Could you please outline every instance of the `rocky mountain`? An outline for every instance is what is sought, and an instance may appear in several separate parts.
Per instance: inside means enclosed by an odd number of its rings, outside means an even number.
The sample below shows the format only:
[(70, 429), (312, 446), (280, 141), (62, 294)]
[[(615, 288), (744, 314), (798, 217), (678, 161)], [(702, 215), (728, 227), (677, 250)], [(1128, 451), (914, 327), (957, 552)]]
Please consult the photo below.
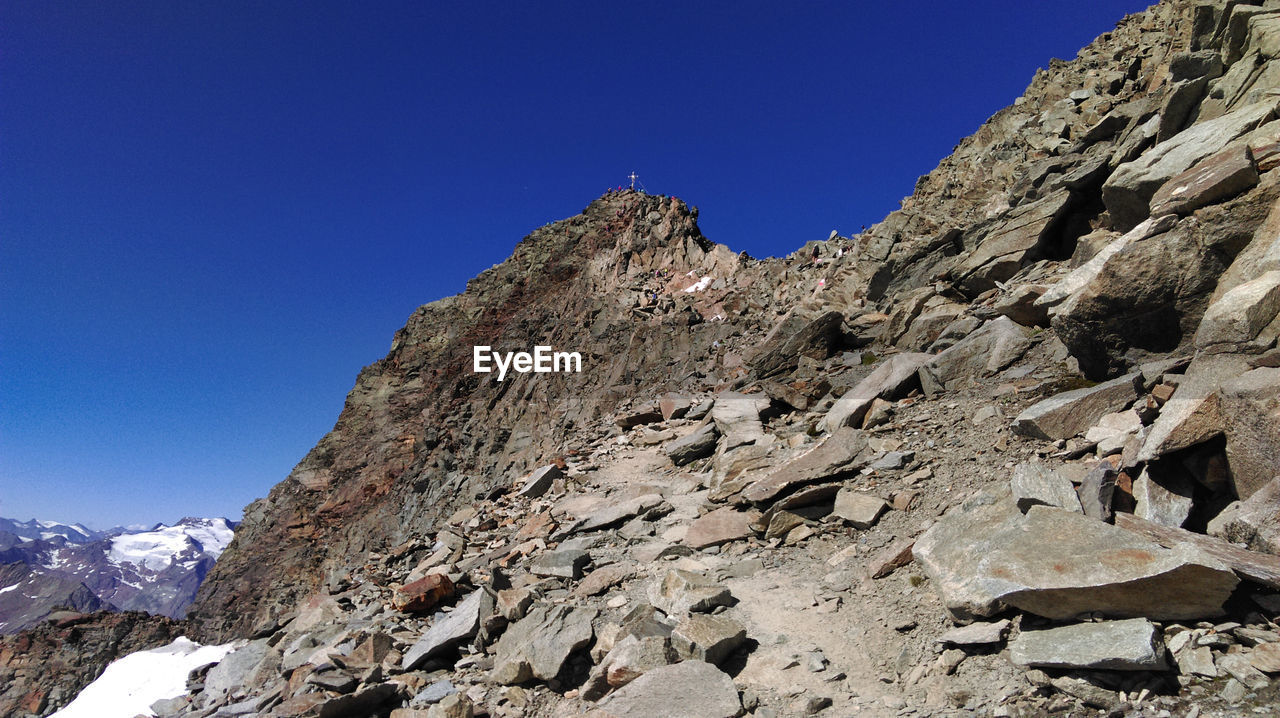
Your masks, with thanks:
[[(181, 618), (195, 597), (198, 587), (231, 540), (235, 524), (225, 519), (184, 518), (172, 526), (158, 525), (147, 531), (114, 530), (99, 533), (49, 522), (7, 523), (17, 528), (42, 537), (23, 540), (13, 531), (8, 538), (0, 537), (0, 633), (13, 633), (33, 626), (55, 610), (68, 607), (79, 611), (130, 610)], [(72, 542), (68, 533), (80, 540)]]
[[(203, 641), (239, 643), (221, 663), (192, 675), (188, 693), (155, 704), (158, 715), (493, 716), (1065, 715), (1220, 716), (1275, 712), (1280, 704), (1280, 528), (1280, 173), (1280, 4), (1231, 0), (1167, 0), (1122, 21), (1069, 61), (1055, 61), (919, 183), (900, 209), (861, 235), (808, 243), (786, 258), (755, 260), (702, 237), (694, 208), (677, 198), (623, 190), (592, 201), (580, 215), (537, 229), (461, 294), (421, 307), (395, 336), (389, 355), (361, 372), (335, 427), (266, 498), (254, 503), (190, 609), (188, 627)], [(505, 354), (541, 346), (582, 354), (581, 373), (475, 373), (475, 346)], [(0, 707), (30, 705), (43, 683), (29, 675), (0, 692)]]
[(102, 533), (93, 531), (79, 524), (67, 524), (51, 521), (42, 521), (34, 519), (23, 522), (0, 517), (0, 548), (7, 542), (13, 542), (33, 540), (51, 540), (60, 537), (71, 543), (85, 543), (103, 537)]

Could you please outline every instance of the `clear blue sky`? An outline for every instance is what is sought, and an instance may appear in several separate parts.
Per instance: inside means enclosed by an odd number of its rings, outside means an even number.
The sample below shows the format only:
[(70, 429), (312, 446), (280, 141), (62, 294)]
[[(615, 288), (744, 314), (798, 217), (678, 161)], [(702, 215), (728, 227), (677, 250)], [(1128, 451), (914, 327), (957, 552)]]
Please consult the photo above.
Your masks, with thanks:
[(505, 258), (519, 238), (541, 225), (573, 214), (634, 169), (651, 192), (677, 195), (700, 207), (703, 231), (712, 239), (759, 256), (787, 254), (805, 241), (879, 221), (964, 136), (1017, 97), (1050, 56), (1066, 57), (1145, 3), (1132, 0), (873, 3), (855, 2), (254, 2), (8, 0), (0, 5), (0, 515), (81, 521), (92, 527), (174, 520), (184, 515), (232, 516), (282, 478), (334, 422), (359, 368), (385, 355), (393, 333), (418, 305), (462, 290), (467, 279)]

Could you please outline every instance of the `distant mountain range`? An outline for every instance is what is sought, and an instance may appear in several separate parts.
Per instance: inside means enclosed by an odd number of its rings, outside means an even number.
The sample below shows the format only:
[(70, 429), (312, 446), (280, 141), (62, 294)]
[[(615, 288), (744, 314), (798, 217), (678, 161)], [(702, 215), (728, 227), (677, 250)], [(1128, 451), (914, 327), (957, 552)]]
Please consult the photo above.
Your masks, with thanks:
[(236, 524), (224, 518), (184, 518), (172, 526), (161, 524), (143, 530), (119, 528), (98, 532), (77, 524), (35, 520), (21, 522), (0, 517), (0, 633), (14, 633), (37, 624), (59, 606), (80, 610), (140, 610), (177, 618), (183, 617), (201, 582), (231, 540)]

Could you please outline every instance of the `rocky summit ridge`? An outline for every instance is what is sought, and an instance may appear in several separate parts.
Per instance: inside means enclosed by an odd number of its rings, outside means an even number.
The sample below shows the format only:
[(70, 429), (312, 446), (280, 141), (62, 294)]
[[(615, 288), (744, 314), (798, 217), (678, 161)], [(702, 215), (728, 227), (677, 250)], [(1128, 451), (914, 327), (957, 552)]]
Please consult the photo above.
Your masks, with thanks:
[[(863, 234), (808, 243), (786, 258), (755, 260), (702, 237), (695, 210), (678, 198), (627, 191), (605, 194), (576, 216), (533, 231), (506, 261), (476, 277), (462, 294), (421, 307), (395, 336), (388, 356), (362, 371), (334, 428), (264, 500), (256, 501), (202, 587), (185, 625), (203, 640), (239, 642), (224, 661), (191, 674), (187, 694), (155, 704), (157, 715), (414, 716), (1226, 715), (1277, 710), (1280, 664), (1280, 348), (1280, 2), (1167, 0), (1122, 21), (1069, 61), (1055, 61), (916, 186), (901, 208)], [(38, 673), (7, 642), (40, 640), (47, 626), (0, 643), (0, 713), (44, 715), (57, 705)], [(515, 352), (542, 345), (583, 353), (582, 373), (479, 375), (470, 371), (474, 345)]]

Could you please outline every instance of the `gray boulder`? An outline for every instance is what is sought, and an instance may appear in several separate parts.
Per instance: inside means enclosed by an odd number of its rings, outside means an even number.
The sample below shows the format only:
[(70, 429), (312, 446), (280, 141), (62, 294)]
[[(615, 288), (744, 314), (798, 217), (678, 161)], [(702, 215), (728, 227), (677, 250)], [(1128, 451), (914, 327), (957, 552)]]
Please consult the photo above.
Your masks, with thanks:
[(495, 661), (491, 677), (497, 683), (507, 685), (522, 683), (532, 679), (550, 680), (557, 676), (571, 653), (587, 646), (594, 635), (592, 623), (598, 613), (597, 609), (539, 604), (533, 607), (524, 618), (509, 627), (494, 647)]
[(1144, 618), (1079, 624), (1043, 630), (1024, 630), (1009, 645), (1011, 663), (1023, 667), (1123, 670), (1161, 670), (1167, 667), (1165, 647), (1158, 627)]
[(1074, 512), (1037, 505), (1022, 516), (1010, 498), (983, 493), (953, 509), (916, 541), (913, 554), (932, 580), (952, 615), (963, 622), (994, 614), (1007, 604), (1048, 618), (1065, 619), (1092, 612), (1114, 617), (1193, 618), (1221, 615), (1222, 606), (1239, 580), (1224, 564), (1190, 545), (1167, 549), (1150, 540)]

